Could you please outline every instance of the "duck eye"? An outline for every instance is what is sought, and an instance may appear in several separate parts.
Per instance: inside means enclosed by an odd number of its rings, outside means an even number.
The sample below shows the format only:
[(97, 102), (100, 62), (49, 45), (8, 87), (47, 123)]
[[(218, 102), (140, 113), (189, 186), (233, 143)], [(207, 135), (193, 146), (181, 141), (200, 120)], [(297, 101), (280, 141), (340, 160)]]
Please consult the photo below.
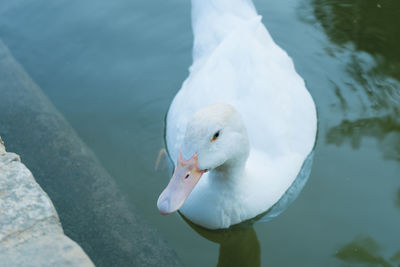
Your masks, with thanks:
[(212, 142), (216, 141), (220, 134), (220, 131), (217, 131), (213, 136), (211, 140), (211, 142)]

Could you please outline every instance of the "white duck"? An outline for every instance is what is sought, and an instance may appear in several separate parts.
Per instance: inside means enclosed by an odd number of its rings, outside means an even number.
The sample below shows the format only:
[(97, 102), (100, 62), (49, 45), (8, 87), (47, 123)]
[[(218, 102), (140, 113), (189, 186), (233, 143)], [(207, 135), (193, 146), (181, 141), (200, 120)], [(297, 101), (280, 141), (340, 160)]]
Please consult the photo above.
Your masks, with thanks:
[(166, 134), (166, 141), (169, 154), (176, 166), (174, 173), (167, 187), (160, 196), (157, 204), (161, 213), (166, 214), (179, 210), (190, 220), (197, 224), (210, 229), (225, 228), (252, 218), (266, 211), (279, 201), (294, 181), (305, 159), (312, 150), (316, 135), (317, 121), (315, 105), (302, 79), (296, 72), (291, 58), (279, 47), (275, 44), (256, 12), (251, 0), (192, 0), (192, 21), (194, 33), (193, 64), (190, 69), (190, 74), (170, 106), (167, 117)]

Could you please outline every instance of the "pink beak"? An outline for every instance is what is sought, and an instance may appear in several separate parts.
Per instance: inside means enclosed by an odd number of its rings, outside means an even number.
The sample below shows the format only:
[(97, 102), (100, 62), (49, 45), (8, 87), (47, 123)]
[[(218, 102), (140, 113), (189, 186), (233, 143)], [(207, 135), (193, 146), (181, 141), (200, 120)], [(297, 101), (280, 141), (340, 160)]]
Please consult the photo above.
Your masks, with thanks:
[(161, 194), (158, 199), (157, 204), (159, 210), (161, 214), (166, 215), (176, 211), (182, 207), (185, 201), (197, 183), (204, 172), (204, 171), (199, 169), (198, 165), (197, 154), (188, 160), (183, 160), (181, 153), (179, 153), (178, 160), (175, 170), (171, 179), (168, 185)]

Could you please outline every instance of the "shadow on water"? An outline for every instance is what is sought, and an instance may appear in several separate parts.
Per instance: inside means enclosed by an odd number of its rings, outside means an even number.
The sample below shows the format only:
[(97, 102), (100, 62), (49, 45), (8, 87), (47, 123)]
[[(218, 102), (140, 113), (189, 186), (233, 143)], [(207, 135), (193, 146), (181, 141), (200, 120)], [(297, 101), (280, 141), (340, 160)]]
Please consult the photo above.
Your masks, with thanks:
[(394, 255), (387, 259), (382, 255), (381, 249), (379, 245), (373, 238), (369, 237), (357, 237), (352, 241), (341, 248), (334, 256), (339, 259), (348, 263), (353, 263), (368, 264), (374, 266), (381, 266), (385, 267), (398, 266), (395, 264), (400, 264), (400, 251), (396, 252)]
[(252, 222), (247, 222), (222, 230), (209, 230), (194, 224), (187, 219), (181, 214), (182, 217), (190, 227), (200, 235), (210, 241), (220, 245), (219, 250), (218, 267), (244, 266), (255, 267), (261, 265), (261, 255), (260, 244), (256, 233), (252, 225)]

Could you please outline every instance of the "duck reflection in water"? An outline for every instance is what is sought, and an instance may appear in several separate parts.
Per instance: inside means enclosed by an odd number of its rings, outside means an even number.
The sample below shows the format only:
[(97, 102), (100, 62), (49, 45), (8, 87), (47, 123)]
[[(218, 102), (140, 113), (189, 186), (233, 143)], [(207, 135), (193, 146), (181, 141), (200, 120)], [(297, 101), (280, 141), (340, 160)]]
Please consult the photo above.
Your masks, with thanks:
[(210, 230), (197, 225), (191, 222), (180, 213), (180, 214), (187, 224), (200, 235), (212, 242), (220, 244), (218, 262), (217, 267), (247, 266), (252, 267), (261, 265), (261, 261), (260, 244), (256, 233), (253, 227), (253, 221), (245, 222), (227, 229), (217, 230)]

